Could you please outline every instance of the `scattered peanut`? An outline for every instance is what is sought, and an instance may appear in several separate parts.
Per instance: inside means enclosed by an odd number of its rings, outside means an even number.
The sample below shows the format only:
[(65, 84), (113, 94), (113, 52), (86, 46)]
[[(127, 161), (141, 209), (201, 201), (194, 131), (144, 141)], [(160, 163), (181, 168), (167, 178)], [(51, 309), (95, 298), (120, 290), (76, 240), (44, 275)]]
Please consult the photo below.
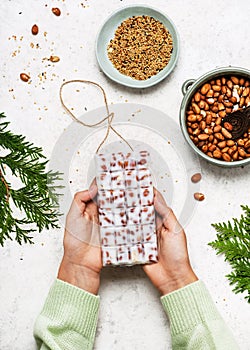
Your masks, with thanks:
[(57, 56), (50, 56), (50, 59), (49, 60), (54, 63), (57, 62), (61, 61), (59, 60), (61, 59)]
[(61, 14), (61, 12), (59, 8), (52, 8), (52, 13), (57, 16), (60, 16)]
[(31, 31), (33, 35), (37, 35), (39, 31), (39, 29), (37, 25), (35, 23), (32, 27)]
[(193, 183), (196, 183), (200, 181), (202, 177), (200, 173), (195, 173), (197, 174), (192, 175), (191, 180)]
[(205, 198), (204, 194), (197, 192), (195, 193), (194, 194), (194, 199), (198, 201), (203, 201)]
[(29, 75), (25, 73), (21, 73), (20, 75), (20, 79), (25, 82), (28, 82), (30, 80), (30, 76)]

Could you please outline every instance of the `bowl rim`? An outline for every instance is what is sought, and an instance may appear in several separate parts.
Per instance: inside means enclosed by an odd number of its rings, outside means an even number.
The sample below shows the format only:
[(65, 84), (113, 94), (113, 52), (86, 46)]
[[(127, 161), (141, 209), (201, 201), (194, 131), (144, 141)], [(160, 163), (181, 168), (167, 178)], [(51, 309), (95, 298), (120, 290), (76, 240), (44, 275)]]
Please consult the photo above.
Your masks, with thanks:
[(245, 159), (233, 162), (228, 162), (212, 158), (207, 155), (203, 152), (194, 144), (190, 138), (187, 130), (186, 121), (186, 110), (189, 102), (194, 94), (200, 86), (206, 83), (206, 81), (211, 80), (216, 77), (219, 77), (223, 75), (228, 75), (232, 74), (249, 76), (248, 77), (250, 81), (250, 70), (242, 67), (230, 66), (216, 68), (205, 73), (196, 79), (189, 79), (184, 82), (182, 86), (189, 81), (192, 83), (185, 93), (183, 92), (184, 95), (181, 103), (179, 117), (179, 121), (183, 136), (188, 143), (191, 148), (201, 157), (212, 164), (214, 164), (222, 167), (231, 168), (243, 166), (250, 164), (250, 158)]
[[(131, 5), (123, 6), (113, 12), (104, 20), (99, 29), (96, 36), (95, 43), (95, 52), (97, 61), (99, 66), (105, 75), (115, 82), (122, 85), (133, 88), (140, 89), (151, 87), (159, 83), (167, 77), (173, 71), (176, 66), (177, 61), (179, 57), (180, 45), (180, 37), (176, 27), (174, 23), (171, 18), (159, 9), (154, 7), (143, 4), (135, 4)], [(166, 18), (171, 25), (176, 36), (175, 45), (176, 54), (172, 61), (172, 65), (168, 71), (159, 78), (157, 80), (153, 81), (149, 79), (142, 81), (146, 83), (141, 86), (137, 86), (133, 84), (133, 80), (129, 81), (122, 81), (113, 76), (108, 72), (107, 72), (103, 66), (102, 61), (99, 55), (98, 50), (99, 37), (105, 25), (114, 17), (118, 14), (130, 8), (139, 8), (152, 10), (157, 13)]]

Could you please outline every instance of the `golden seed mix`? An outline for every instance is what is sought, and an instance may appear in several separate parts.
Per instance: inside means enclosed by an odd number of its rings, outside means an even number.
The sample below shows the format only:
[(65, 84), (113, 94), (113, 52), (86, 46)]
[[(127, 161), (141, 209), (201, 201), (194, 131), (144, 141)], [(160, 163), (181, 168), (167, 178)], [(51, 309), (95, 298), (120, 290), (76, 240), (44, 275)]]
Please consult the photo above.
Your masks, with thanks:
[(123, 21), (116, 31), (114, 38), (110, 42), (107, 48), (108, 56), (110, 60), (118, 71), (123, 74), (131, 77), (137, 80), (145, 80), (155, 75), (165, 67), (169, 63), (173, 48), (173, 44), (172, 37), (167, 28), (159, 21), (149, 16), (134, 16)]

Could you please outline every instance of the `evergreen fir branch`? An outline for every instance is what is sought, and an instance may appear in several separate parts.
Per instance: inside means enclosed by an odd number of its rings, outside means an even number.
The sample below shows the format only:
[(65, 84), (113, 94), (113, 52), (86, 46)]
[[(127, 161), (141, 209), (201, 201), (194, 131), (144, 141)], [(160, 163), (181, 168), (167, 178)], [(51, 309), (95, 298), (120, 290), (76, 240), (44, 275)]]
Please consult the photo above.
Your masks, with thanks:
[(215, 229), (217, 233), (217, 239), (208, 244), (215, 249), (217, 254), (224, 254), (225, 261), (226, 261), (232, 266), (232, 272), (226, 276), (233, 287), (233, 291), (236, 293), (246, 293), (245, 299), (250, 303), (250, 208), (247, 206), (242, 206), (243, 213), (239, 219), (233, 217), (232, 222), (213, 224), (212, 225)]
[[(7, 155), (0, 157), (0, 214), (1, 218), (0, 227), (0, 244), (3, 246), (6, 239), (15, 239), (19, 244), (26, 243), (32, 243), (33, 234), (37, 228), (39, 232), (44, 229), (54, 228), (58, 227), (58, 197), (57, 192), (62, 186), (55, 185), (60, 178), (60, 173), (51, 171), (46, 172), (47, 161), (45, 157), (42, 153), (42, 148), (35, 146), (27, 141), (23, 135), (16, 135), (7, 130), (9, 123), (5, 121), (3, 112), (0, 115), (0, 147), (8, 151)], [(20, 179), (23, 185), (18, 189), (14, 189), (6, 179), (7, 168), (11, 171), (12, 175)], [(21, 218), (15, 216), (16, 209), (19, 210)]]
[(11, 151), (30, 155), (32, 159), (34, 156), (36, 159), (45, 158), (45, 157), (42, 153), (42, 149), (41, 147), (37, 147), (25, 140), (25, 136), (20, 135), (16, 135), (11, 132), (7, 130), (6, 132), (6, 130), (9, 124), (9, 122), (3, 121), (1, 123), (1, 118), (5, 119), (5, 116), (2, 112), (0, 115), (0, 129), (1, 141), (0, 146), (3, 148)]

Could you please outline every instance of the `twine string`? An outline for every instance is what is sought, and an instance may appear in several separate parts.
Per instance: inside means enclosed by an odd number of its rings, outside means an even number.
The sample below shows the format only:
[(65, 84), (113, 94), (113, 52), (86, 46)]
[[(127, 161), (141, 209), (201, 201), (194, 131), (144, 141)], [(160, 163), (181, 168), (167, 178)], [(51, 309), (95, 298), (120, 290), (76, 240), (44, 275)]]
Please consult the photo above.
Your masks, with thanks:
[[(127, 144), (129, 148), (133, 151), (132, 147), (126, 139), (114, 128), (112, 124), (114, 117), (114, 112), (110, 113), (108, 105), (106, 93), (102, 86), (99, 84), (92, 81), (79, 79), (74, 79), (76, 80), (70, 80), (63, 83), (60, 88), (59, 93), (61, 103), (64, 108), (71, 116), (73, 120), (82, 125), (86, 127), (95, 127), (101, 125), (105, 122), (107, 121), (107, 129), (105, 135), (103, 139), (100, 143), (96, 151), (97, 154), (101, 148), (108, 138), (111, 129), (122, 141), (123, 141)], [(106, 116), (99, 121), (95, 123), (90, 124), (82, 121), (78, 119), (66, 105), (65, 105), (62, 94), (62, 91), (64, 87), (65, 86), (72, 83), (81, 83), (93, 85), (99, 88), (101, 91), (103, 95), (106, 109), (107, 116)]]

